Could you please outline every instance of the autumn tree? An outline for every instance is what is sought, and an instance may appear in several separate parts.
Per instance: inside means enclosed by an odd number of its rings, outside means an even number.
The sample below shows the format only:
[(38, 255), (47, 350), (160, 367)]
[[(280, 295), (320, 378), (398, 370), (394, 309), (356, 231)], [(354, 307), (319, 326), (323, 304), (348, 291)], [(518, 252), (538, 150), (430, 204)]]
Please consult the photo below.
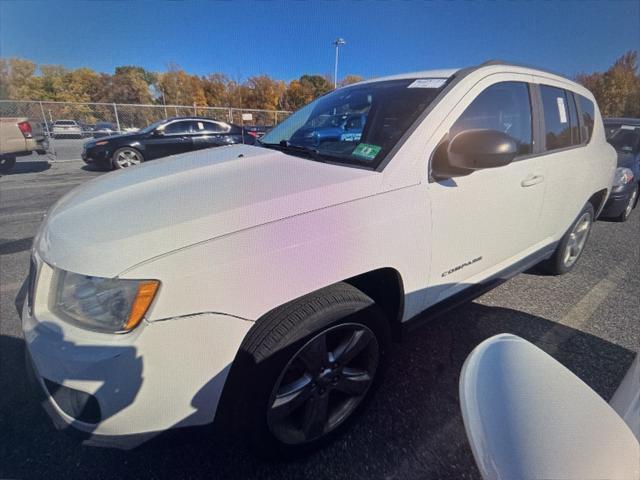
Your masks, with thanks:
[(302, 75), (300, 79), (291, 81), (285, 93), (284, 100), (284, 108), (290, 110), (296, 110), (307, 104), (316, 98), (324, 94), (333, 89), (331, 81), (326, 77), (318, 75)]
[(576, 76), (576, 80), (590, 90), (595, 97), (603, 116), (607, 117), (626, 116), (636, 117), (640, 116), (640, 76), (638, 72), (638, 51), (628, 51), (614, 62), (612, 66), (605, 72), (597, 72), (589, 74), (581, 73)]
[(188, 74), (177, 65), (171, 63), (167, 72), (158, 74), (158, 89), (163, 96), (165, 104), (207, 106), (207, 100), (201, 79), (197, 76)]
[(347, 75), (337, 84), (341, 87), (342, 87), (363, 81), (365, 79), (361, 76), (357, 75)]
[(244, 108), (262, 109), (269, 110), (276, 110), (281, 109), (284, 94), (286, 90), (285, 82), (273, 80), (268, 75), (252, 76), (247, 81), (246, 87), (248, 87), (247, 94), (244, 104)]

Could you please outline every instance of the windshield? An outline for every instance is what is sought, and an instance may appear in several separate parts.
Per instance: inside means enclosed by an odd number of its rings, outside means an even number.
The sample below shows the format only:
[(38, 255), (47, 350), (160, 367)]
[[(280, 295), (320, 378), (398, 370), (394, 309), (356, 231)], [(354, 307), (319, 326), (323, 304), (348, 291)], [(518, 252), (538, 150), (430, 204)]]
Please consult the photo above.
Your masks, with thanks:
[(142, 133), (144, 134), (149, 133), (157, 128), (157, 127), (166, 122), (166, 120), (161, 120), (156, 122), (155, 122), (140, 130), (136, 133)]
[(623, 126), (611, 136), (608, 141), (617, 151), (624, 152), (636, 152), (640, 147), (640, 127), (627, 126)]
[(325, 160), (346, 164), (353, 164), (376, 168), (418, 117), (435, 98), (446, 83), (446, 79), (404, 79), (367, 83), (337, 90), (318, 99), (299, 110), (262, 137), (260, 141), (262, 145), (302, 147), (312, 150)]

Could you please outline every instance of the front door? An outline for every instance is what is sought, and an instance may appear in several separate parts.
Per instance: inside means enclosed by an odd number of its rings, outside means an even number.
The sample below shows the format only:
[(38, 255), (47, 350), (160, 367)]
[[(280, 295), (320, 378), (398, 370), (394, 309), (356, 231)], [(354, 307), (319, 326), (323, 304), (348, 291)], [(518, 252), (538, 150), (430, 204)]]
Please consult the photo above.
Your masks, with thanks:
[(188, 119), (183, 121), (178, 121), (166, 124), (161, 130), (162, 134), (151, 134), (145, 141), (145, 158), (150, 159), (159, 158), (186, 152), (193, 149), (193, 144), (191, 136), (193, 129), (193, 122)]
[(506, 166), (475, 171), (469, 175), (445, 179), (435, 178), (429, 185), (429, 196), (432, 203), (432, 234), (431, 271), (426, 306), (431, 305), (509, 266), (534, 249), (542, 239), (537, 230), (544, 195), (545, 177), (542, 160), (531, 156), (534, 150), (532, 108), (528, 81), (499, 81), (502, 76), (492, 76), (477, 84), (456, 107), (445, 124), (449, 124), (448, 139), (463, 131), (473, 129), (491, 129), (509, 134), (518, 144), (519, 154), (512, 163)]

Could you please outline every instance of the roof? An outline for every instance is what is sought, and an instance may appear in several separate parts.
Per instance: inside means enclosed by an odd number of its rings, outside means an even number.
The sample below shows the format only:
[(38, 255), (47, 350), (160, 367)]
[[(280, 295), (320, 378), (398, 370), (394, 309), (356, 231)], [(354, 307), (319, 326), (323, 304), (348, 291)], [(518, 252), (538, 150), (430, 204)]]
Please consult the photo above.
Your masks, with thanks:
[(558, 80), (571, 83), (577, 87), (583, 89), (581, 85), (567, 78), (560, 74), (536, 67), (502, 60), (490, 60), (480, 64), (466, 68), (455, 68), (431, 70), (426, 70), (381, 77), (375, 78), (357, 83), (359, 84), (389, 80), (419, 78), (449, 78), (455, 75), (461, 78), (476, 71), (483, 69), (491, 69), (497, 71), (506, 71), (522, 73), (533, 75), (542, 75), (548, 77), (554, 77)]
[(219, 120), (214, 118), (198, 116), (173, 116), (162, 120), (166, 121), (183, 120), (206, 121), (211, 121), (221, 123), (227, 123), (229, 122), (223, 120)]

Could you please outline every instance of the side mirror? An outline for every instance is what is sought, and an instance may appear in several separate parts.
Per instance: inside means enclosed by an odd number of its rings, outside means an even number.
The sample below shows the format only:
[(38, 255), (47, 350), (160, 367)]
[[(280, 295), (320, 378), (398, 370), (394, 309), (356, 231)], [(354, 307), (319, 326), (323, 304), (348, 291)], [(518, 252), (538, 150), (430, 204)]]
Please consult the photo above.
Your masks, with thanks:
[(506, 133), (494, 130), (467, 130), (457, 134), (450, 142), (447, 151), (448, 163), (456, 169), (471, 170), (500, 167), (510, 164), (519, 151), (516, 141)]
[(152, 131), (152, 136), (157, 137), (164, 136), (165, 134), (164, 130), (156, 129)]

